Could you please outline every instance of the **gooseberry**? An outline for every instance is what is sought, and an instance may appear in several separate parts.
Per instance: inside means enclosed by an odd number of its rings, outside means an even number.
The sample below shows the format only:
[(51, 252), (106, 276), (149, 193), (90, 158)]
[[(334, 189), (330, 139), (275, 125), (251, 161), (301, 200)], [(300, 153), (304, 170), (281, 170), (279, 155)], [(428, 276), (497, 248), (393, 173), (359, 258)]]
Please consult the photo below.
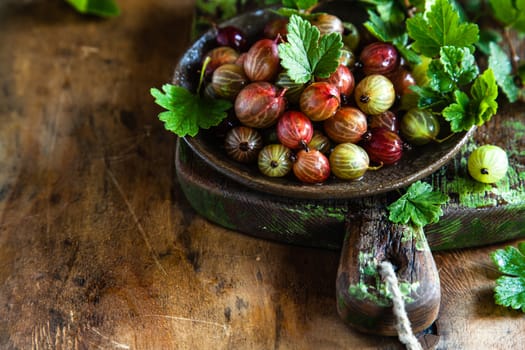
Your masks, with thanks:
[(329, 154), (331, 147), (331, 140), (324, 134), (320, 131), (318, 130), (314, 130), (312, 138), (308, 144), (309, 145), (307, 145), (309, 149), (315, 149), (325, 154)]
[(389, 79), (382, 75), (377, 74), (373, 74), (364, 77), (357, 85), (354, 92), (356, 102), (359, 108), (366, 114), (373, 115), (383, 113), (391, 108), (395, 100), (395, 91), (392, 83)]
[(469, 174), (477, 181), (484, 183), (496, 183), (504, 177), (508, 169), (508, 158), (506, 152), (501, 148), (499, 146), (486, 144), (488, 145), (483, 145), (475, 149), (468, 158), (467, 165)]
[(257, 128), (265, 128), (275, 124), (277, 120), (284, 112), (286, 105), (286, 101), (284, 97), (284, 90), (279, 89), (269, 82), (252, 82), (242, 89), (236, 97), (234, 107), (236, 116), (240, 121), (244, 125)]
[(276, 77), (280, 70), (280, 60), (278, 52), (278, 46), (276, 40), (268, 39), (260, 39), (251, 46), (246, 55), (243, 65), (245, 73), (251, 81), (271, 81)]
[(234, 100), (243, 87), (249, 83), (249, 81), (242, 67), (233, 63), (229, 63), (219, 66), (213, 73), (211, 83), (214, 93), (218, 96), (225, 99)]
[(274, 39), (279, 36), (283, 38), (286, 38), (287, 32), (287, 25), (289, 21), (288, 18), (278, 18), (268, 22), (265, 26), (263, 30), (263, 36), (269, 39)]
[(329, 159), (324, 154), (317, 150), (304, 150), (304, 149), (297, 152), (292, 168), (294, 174), (301, 182), (308, 183), (321, 183), (327, 180), (331, 173)]
[(247, 43), (246, 36), (243, 31), (238, 28), (234, 26), (226, 26), (217, 28), (217, 32), (216, 41), (219, 46), (229, 46), (235, 49), (240, 51), (244, 51), (246, 47)]
[(361, 147), (352, 143), (341, 143), (336, 146), (331, 153), (329, 159), (332, 173), (338, 178), (346, 180), (355, 180), (361, 178), (369, 168), (369, 157), (366, 151)]
[(398, 68), (386, 76), (391, 80), (391, 81), (394, 86), (395, 91), (397, 95), (401, 97), (407, 94), (413, 93), (413, 91), (409, 88), (417, 84), (411, 72), (406, 69), (407, 68), (402, 67), (398, 67)]
[(399, 120), (396, 114), (393, 111), (389, 110), (382, 113), (374, 115), (370, 115), (368, 118), (368, 128), (375, 128), (382, 127), (390, 130), (394, 132), (399, 132)]
[(364, 140), (362, 144), (363, 147), (366, 151), (371, 161), (376, 163), (388, 165), (394, 164), (401, 159), (403, 153), (404, 143), (400, 136), (396, 133), (384, 128), (372, 128), (363, 137)]
[(408, 142), (415, 145), (423, 145), (433, 141), (438, 141), (437, 139), (440, 129), (440, 124), (438, 119), (432, 111), (428, 109), (412, 108), (403, 115), (400, 124), (400, 132), (404, 139)]
[(358, 29), (353, 23), (349, 22), (343, 22), (343, 25), (344, 29), (342, 38), (343, 40), (344, 45), (347, 46), (350, 51), (354, 51), (358, 46), (360, 41), (360, 34)]
[(321, 121), (329, 118), (333, 116), (339, 107), (341, 102), (340, 94), (338, 88), (333, 84), (326, 82), (314, 82), (306, 87), (302, 93), (301, 93), (299, 102), (300, 110), (313, 121)]
[(301, 83), (297, 83), (290, 78), (286, 72), (279, 73), (276, 81), (275, 82), (276, 85), (286, 90), (285, 92), (285, 96), (288, 102), (292, 103), (297, 104), (299, 103), (300, 95), (305, 90), (306, 85)]
[(367, 131), (367, 117), (362, 111), (354, 107), (341, 107), (335, 114), (334, 116), (328, 119), (323, 122), (323, 129), (329, 138), (338, 143), (342, 143), (347, 142), (356, 143), (361, 140), (362, 135)]
[(311, 24), (319, 29), (321, 35), (332, 33), (338, 33), (343, 34), (344, 30), (343, 23), (340, 18), (334, 15), (326, 13), (318, 13), (313, 16), (310, 20)]
[(282, 144), (289, 148), (294, 149), (305, 148), (310, 141), (313, 135), (313, 125), (309, 118), (301, 112), (290, 110), (285, 112), (278, 120), (276, 128), (277, 137)]
[(271, 177), (282, 177), (289, 173), (292, 168), (292, 162), (291, 157), (292, 151), (284, 145), (278, 143), (276, 144), (269, 144), (263, 147), (260, 151), (258, 157), (258, 167), (262, 174)]
[(226, 134), (224, 144), (225, 149), (228, 156), (237, 161), (243, 163), (251, 163), (257, 160), (259, 151), (263, 146), (263, 140), (259, 132), (252, 128), (244, 126), (239, 126), (233, 128)]
[(366, 45), (361, 52), (359, 58), (360, 63), (362, 66), (363, 71), (366, 75), (377, 74), (386, 74), (395, 70), (399, 64), (398, 54), (396, 48), (391, 44), (384, 42), (373, 42), (373, 43)]
[(226, 63), (235, 63), (239, 57), (239, 53), (234, 49), (228, 46), (222, 46), (211, 49), (204, 57), (209, 57), (209, 61), (206, 67), (206, 74), (208, 75), (212, 73), (218, 67)]
[(340, 94), (348, 96), (353, 92), (355, 86), (355, 82), (353, 74), (350, 70), (346, 65), (340, 64), (337, 68), (335, 72), (331, 74), (329, 78), (322, 79), (318, 79), (318, 81), (324, 81), (330, 83), (334, 85), (338, 88)]

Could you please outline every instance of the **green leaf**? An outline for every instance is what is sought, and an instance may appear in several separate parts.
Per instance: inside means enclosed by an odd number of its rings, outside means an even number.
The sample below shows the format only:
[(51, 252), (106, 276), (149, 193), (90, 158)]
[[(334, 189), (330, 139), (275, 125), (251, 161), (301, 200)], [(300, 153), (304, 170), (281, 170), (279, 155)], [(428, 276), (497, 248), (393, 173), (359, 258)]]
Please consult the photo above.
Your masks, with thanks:
[(479, 75), (479, 70), (474, 57), (470, 50), (465, 47), (444, 46), (440, 50), (440, 60), (444, 67), (445, 71), (458, 86), (463, 86), (473, 81)]
[(305, 83), (314, 79), (314, 77), (326, 78), (336, 70), (339, 65), (339, 60), (343, 44), (341, 35), (337, 33), (332, 33), (321, 36), (319, 30), (304, 19), (297, 15), (291, 15), (288, 27), (287, 42), (279, 44), (278, 48), (282, 66), (286, 69), (289, 76), (295, 83)]
[(281, 4), (285, 7), (297, 9), (302, 10), (307, 10), (311, 8), (317, 4), (317, 0), (283, 0)]
[(435, 90), (429, 86), (421, 86), (415, 85), (410, 87), (411, 90), (415, 92), (418, 96), (418, 108), (430, 108), (439, 110), (448, 105), (450, 102), (448, 95)]
[(409, 35), (414, 41), (413, 45), (414, 49), (429, 57), (436, 57), (439, 53), (440, 48), (444, 46), (450, 46), (467, 47), (472, 45), (477, 42), (479, 29), (476, 24), (462, 22), (458, 14), (447, 0), (436, 0), (434, 4), (430, 7), (430, 11), (428, 11), (423, 14), (418, 14), (406, 20), (406, 27)]
[(489, 0), (490, 5), (493, 11), (492, 13), (495, 18), (500, 22), (506, 26), (515, 28), (517, 31), (525, 32), (525, 0)]
[(81, 13), (90, 14), (102, 17), (112, 17), (120, 15), (120, 10), (118, 6), (114, 0), (66, 0), (69, 4), (73, 6), (77, 11)]
[(401, 35), (396, 37), (392, 41), (392, 43), (396, 48), (401, 55), (410, 63), (414, 65), (421, 63), (421, 58), (408, 44), (409, 38), (407, 32)]
[(468, 95), (461, 91), (457, 90), (454, 92), (455, 100), (456, 102), (451, 104), (442, 110), (442, 114), (445, 120), (447, 120), (450, 124), (451, 130), (454, 132), (459, 132), (465, 130), (469, 130), (471, 126), (475, 124), (475, 119), (474, 121), (473, 115), (470, 110), (470, 99)]
[(499, 277), (496, 281), (496, 286), (494, 290), (494, 295), (496, 304), (520, 310), (525, 313), (525, 242), (520, 242), (517, 247), (512, 246), (508, 246), (503, 249), (498, 249), (490, 254), (491, 259), (498, 269), (504, 275)]
[(519, 88), (517, 87), (511, 74), (512, 70), (511, 62), (508, 56), (497, 43), (491, 42), (489, 45), (489, 58), (488, 63), (494, 74), (496, 81), (511, 103), (516, 102), (519, 95)]
[(226, 111), (232, 107), (231, 102), (225, 100), (208, 98), (193, 94), (188, 90), (182, 87), (169, 84), (164, 84), (162, 87), (163, 92), (155, 88), (150, 89), (151, 96), (155, 97), (155, 102), (160, 106), (167, 110), (159, 114), (159, 119), (164, 122), (165, 128), (181, 137), (188, 135), (195, 136), (200, 129), (207, 129), (220, 123), (227, 115)]
[(521, 309), (522, 312), (525, 312), (525, 277), (515, 277), (501, 276), (496, 280), (495, 295), (495, 300), (496, 304), (503, 306), (510, 307), (514, 309)]
[(429, 77), (429, 87), (435, 91), (445, 93), (452, 92), (456, 87), (456, 83), (445, 70), (443, 63), (438, 59), (434, 59), (429, 64), (427, 73)]
[(381, 17), (377, 15), (375, 11), (368, 10), (368, 17), (369, 15), (368, 21), (364, 22), (364, 27), (374, 36), (378, 39), (385, 42), (389, 40), (392, 36), (393, 29), (391, 23), (383, 21)]
[(435, 91), (443, 93), (449, 93), (471, 82), (480, 73), (474, 57), (471, 53), (469, 49), (463, 47), (445, 46), (440, 49), (440, 57), (431, 61), (428, 68), (429, 86)]
[(474, 104), (473, 108), (475, 115), (476, 123), (477, 127), (481, 125), (485, 122), (490, 120), (492, 116), (496, 114), (498, 107), (498, 105), (496, 101), (498, 96), (498, 88), (493, 71), (489, 68), (484, 71), (483, 74), (479, 75), (474, 82), (470, 91)]
[(503, 249), (499, 249), (492, 253), (491, 257), (494, 263), (498, 269), (501, 273), (513, 276), (525, 276), (525, 242), (521, 242), (517, 248), (513, 246), (508, 246)]
[(441, 206), (449, 200), (448, 196), (440, 192), (433, 190), (431, 185), (421, 181), (413, 183), (408, 189), (406, 193), (402, 195), (399, 199), (388, 206), (389, 214), (389, 220), (395, 223), (408, 224), (410, 223), (415, 226), (422, 227), (428, 224), (437, 222), (443, 213)]
[(498, 105), (496, 101), (498, 94), (498, 87), (496, 83), (494, 75), (491, 69), (486, 69), (484, 73), (478, 76), (474, 82), (470, 90), (471, 98), (464, 92), (457, 90), (454, 93), (456, 102), (443, 109), (442, 114), (444, 118), (449, 121), (452, 132), (459, 132), (464, 130), (468, 130), (475, 125), (479, 126), (490, 120), (493, 115), (497, 112)]

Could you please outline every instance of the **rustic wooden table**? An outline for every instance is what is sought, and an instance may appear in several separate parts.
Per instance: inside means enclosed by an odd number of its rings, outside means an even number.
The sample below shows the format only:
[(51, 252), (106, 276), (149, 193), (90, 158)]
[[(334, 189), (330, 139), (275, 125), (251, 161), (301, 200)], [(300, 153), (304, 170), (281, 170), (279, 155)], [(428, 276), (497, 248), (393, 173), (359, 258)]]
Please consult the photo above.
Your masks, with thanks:
[[(175, 136), (165, 131), (156, 116), (159, 111), (148, 91), (170, 80), (176, 61), (189, 43), (193, 0), (121, 0), (122, 16), (108, 20), (78, 15), (61, 0), (3, 0), (0, 7), (0, 349), (343, 349), (401, 349), (396, 338), (364, 335), (346, 327), (337, 316), (335, 301), (335, 278), (339, 257), (338, 251), (299, 247), (261, 240), (219, 227), (196, 214), (185, 198), (174, 176)], [(522, 313), (494, 305), (492, 291), (498, 275), (489, 258), (490, 252), (514, 241), (478, 248), (434, 253), (442, 284), (442, 306), (434, 331), (439, 337), (427, 336), (428, 343), (437, 342), (437, 349), (519, 349), (525, 345), (525, 318)]]

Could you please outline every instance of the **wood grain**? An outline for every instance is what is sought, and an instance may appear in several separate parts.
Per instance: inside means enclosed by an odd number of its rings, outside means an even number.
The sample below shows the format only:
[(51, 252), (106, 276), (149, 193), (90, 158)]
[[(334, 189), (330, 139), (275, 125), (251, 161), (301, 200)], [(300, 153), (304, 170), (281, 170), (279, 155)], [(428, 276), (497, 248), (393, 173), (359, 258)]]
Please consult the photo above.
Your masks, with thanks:
[(423, 332), (433, 324), (437, 317), (440, 305), (441, 294), (439, 276), (430, 248), (422, 231), (418, 234), (408, 225), (394, 224), (388, 220), (387, 200), (380, 201), (374, 198), (369, 198), (357, 207), (351, 207), (349, 212), (345, 237), (341, 251), (341, 257), (336, 279), (336, 300), (338, 312), (343, 320), (352, 327), (366, 333), (394, 336), (398, 334), (397, 319), (392, 307), (392, 299), (384, 297), (385, 292), (381, 290), (382, 279), (378, 267), (381, 262), (392, 264), (397, 279), (407, 287), (407, 292), (404, 296), (404, 308), (413, 332)]
[[(280, 244), (250, 237), (219, 226), (198, 215), (188, 203), (174, 174), (174, 139), (156, 118), (159, 109), (154, 105), (148, 89), (170, 81), (175, 63), (188, 44), (193, 4), (191, 0), (121, 0), (122, 16), (107, 21), (75, 14), (63, 0), (0, 1), (0, 292), (0, 348), (7, 349), (396, 349), (401, 348), (396, 338), (368, 336), (348, 328), (340, 321), (334, 305), (336, 271), (340, 252)], [(475, 249), (435, 253), (442, 284), (442, 305), (436, 327), (439, 334), (438, 349), (517, 349), (522, 345), (525, 322), (522, 313), (495, 306), (491, 294), (496, 275), (487, 254), (504, 244)]]

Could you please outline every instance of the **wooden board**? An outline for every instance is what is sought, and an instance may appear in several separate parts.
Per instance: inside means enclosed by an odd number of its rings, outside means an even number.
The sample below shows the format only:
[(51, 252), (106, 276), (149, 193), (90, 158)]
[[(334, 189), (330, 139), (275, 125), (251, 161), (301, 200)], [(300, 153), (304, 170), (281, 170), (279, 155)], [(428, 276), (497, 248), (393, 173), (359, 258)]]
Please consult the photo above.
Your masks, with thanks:
[[(435, 251), (440, 250), (478, 246), (525, 236), (525, 149), (525, 112), (522, 104), (512, 105), (503, 103), (499, 112), (490, 123), (478, 129), (473, 138), (452, 161), (424, 181), (434, 184), (435, 189), (448, 194), (451, 199), (444, 208), (444, 215), (439, 222), (425, 228), (430, 247)], [(359, 200), (307, 200), (286, 198), (251, 190), (217, 173), (191, 151), (184, 141), (179, 141), (177, 150), (176, 171), (183, 190), (191, 204), (199, 213), (212, 221), (228, 228), (259, 237), (295, 244), (326, 248), (339, 249), (344, 235), (344, 224), (351, 207), (359, 206)], [(510, 166), (507, 176), (497, 184), (487, 185), (476, 182), (468, 174), (466, 168), (467, 157), (475, 147), (487, 143), (498, 145), (507, 150)], [(398, 194), (394, 192), (377, 198), (395, 198)]]
[[(194, 2), (189, 0), (119, 0), (123, 15), (110, 21), (76, 15), (63, 0), (0, 1), (0, 295), (0, 349), (402, 349), (396, 338), (368, 336), (348, 328), (339, 319), (334, 304), (335, 282), (340, 252), (335, 250), (303, 247), (254, 238), (222, 227), (197, 214), (186, 199), (174, 172), (175, 140), (155, 117), (160, 110), (154, 105), (148, 89), (170, 81), (176, 60), (187, 46)], [(474, 249), (450, 250), (433, 253), (440, 273), (443, 299), (436, 328), (438, 349), (519, 349), (523, 344), (524, 314), (494, 305), (491, 292), (497, 275), (487, 254), (516, 240)]]

